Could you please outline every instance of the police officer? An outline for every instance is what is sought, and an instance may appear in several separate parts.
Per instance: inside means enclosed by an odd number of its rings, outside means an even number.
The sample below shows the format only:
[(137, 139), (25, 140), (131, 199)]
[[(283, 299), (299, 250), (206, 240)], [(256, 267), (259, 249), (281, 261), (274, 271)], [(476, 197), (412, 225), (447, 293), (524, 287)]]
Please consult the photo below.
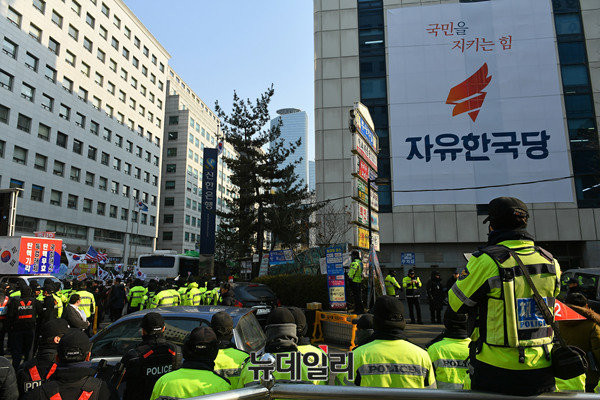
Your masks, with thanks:
[(31, 290), (28, 286), (24, 286), (20, 292), (20, 296), (11, 298), (8, 304), (7, 321), (8, 319), (8, 347), (11, 353), (13, 368), (17, 371), (23, 357), (26, 362), (32, 357), (32, 352), (36, 326), (36, 321), (42, 311), (42, 306), (40, 302), (34, 298)]
[[(304, 355), (308, 353), (315, 353), (319, 358), (319, 367), (323, 367), (323, 360), (327, 356), (325, 352), (319, 348), (312, 345), (309, 337), (306, 336), (308, 331), (308, 326), (305, 313), (300, 307), (289, 307), (289, 309), (294, 318), (296, 326), (296, 334), (298, 338), (298, 342), (297, 345), (298, 351)], [(327, 380), (319, 381), (320, 384), (327, 384), (328, 378)]]
[(157, 294), (159, 287), (158, 288), (158, 283), (155, 279), (151, 279), (148, 284), (148, 290), (144, 298), (143, 303), (144, 301), (143, 308), (144, 309), (149, 309), (151, 305), (153, 297)]
[[(275, 381), (280, 380), (287, 382), (291, 381), (291, 372), (276, 371), (275, 366), (275, 356), (280, 355), (282, 363), (288, 367), (293, 364), (290, 360), (292, 354), (298, 352), (297, 341), (298, 343), (297, 330), (294, 317), (288, 308), (280, 307), (272, 310), (268, 316), (267, 323), (265, 330), (267, 340), (265, 348), (265, 357), (272, 359), (272, 376)], [(237, 388), (240, 388), (259, 383), (254, 378), (252, 368), (256, 367), (252, 362), (248, 362), (243, 366)], [(308, 369), (305, 363), (301, 363), (299, 368), (301, 375), (296, 377), (295, 383), (318, 384), (318, 381), (312, 381), (308, 379)], [(260, 377), (268, 381), (270, 377), (264, 375), (264, 371), (261, 371)]]
[(199, 286), (197, 282), (191, 281), (187, 286), (185, 292), (181, 295), (182, 301), (182, 305), (197, 306), (201, 305), (202, 293), (197, 286)]
[(386, 292), (386, 294), (392, 296), (396, 296), (396, 290), (397, 288), (400, 292), (402, 288), (399, 284), (394, 276), (392, 271), (388, 271), (388, 273), (384, 281)]
[[(409, 269), (408, 276), (403, 278), (402, 285), (405, 290), (407, 303), (409, 310), (410, 319), (410, 323), (413, 324), (417, 321), (419, 324), (423, 323), (421, 318), (420, 297), (419, 289), (422, 285), (420, 278), (416, 276), (414, 269)], [(416, 309), (417, 320), (415, 318), (413, 308)]]
[(210, 327), (197, 327), (187, 336), (183, 344), (183, 356), (185, 360), (180, 369), (166, 374), (156, 381), (150, 400), (154, 400), (161, 396), (177, 398), (187, 398), (206, 395), (230, 390), (231, 386), (228, 380), (214, 372), (215, 359), (219, 351), (217, 336)]
[(69, 298), (72, 291), (72, 286), (71, 281), (67, 280), (66, 279), (63, 283), (63, 289), (58, 291), (57, 293), (61, 298), (61, 299), (64, 305), (68, 304)]
[(127, 299), (128, 307), (127, 313), (131, 313), (137, 311), (141, 309), (143, 303), (144, 297), (148, 291), (143, 285), (142, 281), (140, 279), (136, 279), (133, 283), (134, 286), (130, 289), (127, 295)]
[(551, 306), (560, 289), (560, 266), (547, 251), (535, 246), (534, 239), (526, 230), (529, 215), (526, 205), (518, 199), (509, 197), (500, 197), (489, 202), (489, 216), (483, 221), (491, 223), (487, 246), (482, 248), (471, 257), (461, 277), (449, 292), (449, 304), (454, 311), (461, 312), (478, 307), (477, 329), (472, 339), (478, 339), (472, 343), (470, 361), (474, 371), (471, 377), (472, 389), (511, 395), (530, 396), (554, 390), (554, 377), (552, 372), (550, 354), (553, 336), (552, 329), (536, 315), (536, 308), (531, 290), (515, 257), (519, 258), (528, 270), (540, 294)]
[(95, 312), (96, 307), (95, 300), (93, 294), (87, 291), (86, 283), (82, 281), (77, 283), (77, 289), (76, 293), (80, 296), (80, 300), (81, 302), (79, 308), (81, 310), (85, 313), (86, 317), (90, 323), (94, 322), (89, 319)]
[(40, 331), (39, 347), (37, 352), (33, 359), (24, 363), (17, 373), (18, 384), (21, 395), (39, 386), (53, 375), (57, 366), (55, 362), (57, 354), (58, 345), (62, 337), (68, 332), (69, 328), (68, 323), (63, 319), (53, 319), (46, 322), (41, 326)]
[(436, 388), (436, 383), (432, 363), (426, 351), (407, 341), (404, 332), (406, 322), (403, 315), (403, 309), (401, 301), (394, 297), (385, 295), (378, 298), (374, 306), (374, 341), (357, 348), (353, 351), (354, 357), (354, 381), (350, 380), (347, 373), (343, 373), (336, 376), (336, 384), (373, 387), (412, 388)]
[(101, 379), (94, 377), (96, 370), (89, 361), (90, 353), (90, 344), (89, 339), (83, 332), (76, 330), (70, 330), (59, 342), (57, 350), (57, 357), (58, 365), (50, 380), (46, 381), (40, 386), (24, 394), (23, 400), (87, 399), (108, 400), (118, 400), (118, 394)]
[(145, 314), (141, 321), (142, 333), (142, 343), (127, 352), (121, 361), (125, 368), (125, 374), (123, 380), (126, 384), (123, 400), (149, 399), (156, 381), (166, 373), (176, 370), (181, 366), (182, 356), (180, 347), (164, 339), (165, 321), (159, 313), (151, 312)]
[(243, 363), (249, 357), (248, 353), (237, 349), (232, 342), (233, 334), (233, 321), (230, 315), (224, 310), (213, 315), (211, 322), (211, 326), (218, 339), (219, 351), (215, 361), (214, 371), (218, 374), (227, 378), (233, 388), (237, 386)]
[(17, 381), (15, 376), (15, 372), (9, 360), (2, 356), (0, 356), (0, 399), (5, 400), (19, 400), (19, 392), (17, 386)]
[(56, 287), (53, 281), (49, 280), (49, 282), (45, 282), (43, 288), (43, 295), (42, 299), (43, 309), (42, 321), (44, 322), (61, 317), (64, 308), (63, 303), (61, 297), (56, 294)]
[(472, 340), (468, 337), (467, 328), (467, 315), (455, 313), (452, 309), (447, 309), (444, 315), (444, 320), (445, 330), (440, 341), (435, 342), (428, 347), (427, 351), (433, 364), (438, 389), (456, 389), (461, 390), (470, 388), (470, 380), (468, 374), (468, 368), (467, 360), (469, 353), (469, 345)]
[(444, 300), (446, 299), (447, 295), (444, 289), (439, 271), (435, 270), (432, 271), (430, 280), (427, 283), (426, 290), (428, 298), (431, 322), (433, 324), (442, 324), (441, 311), (444, 305)]
[(174, 305), (176, 295), (173, 294), (171, 288), (170, 290), (165, 282), (163, 285), (155, 296), (153, 296), (150, 306), (150, 308), (165, 307), (170, 307)]
[(374, 332), (373, 325), (373, 315), (368, 313), (362, 315), (358, 318), (352, 320), (352, 324), (356, 325), (357, 328), (355, 338), (355, 344), (357, 347), (369, 343), (374, 340), (373, 337)]
[(351, 254), (352, 261), (348, 272), (349, 282), (350, 289), (352, 293), (354, 301), (354, 314), (360, 314), (364, 313), (364, 307), (362, 299), (362, 291), (363, 269), (363, 264), (360, 258), (360, 254), (357, 250), (353, 250)]

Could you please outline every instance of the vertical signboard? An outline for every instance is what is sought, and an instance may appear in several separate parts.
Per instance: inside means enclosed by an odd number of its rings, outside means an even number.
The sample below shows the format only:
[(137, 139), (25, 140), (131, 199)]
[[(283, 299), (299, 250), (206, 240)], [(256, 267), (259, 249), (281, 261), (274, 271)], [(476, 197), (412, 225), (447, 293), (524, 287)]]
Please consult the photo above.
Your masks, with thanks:
[(331, 309), (344, 309), (346, 306), (345, 285), (345, 281), (343, 265), (343, 261), (344, 245), (335, 245), (326, 249), (326, 255), (325, 259), (326, 263), (328, 280), (328, 288), (330, 304)]
[(217, 148), (204, 148), (203, 157), (202, 205), (201, 212), (200, 242), (199, 251), (200, 254), (214, 254), (215, 249), (216, 201), (217, 189), (216, 184), (217, 180), (218, 152)]

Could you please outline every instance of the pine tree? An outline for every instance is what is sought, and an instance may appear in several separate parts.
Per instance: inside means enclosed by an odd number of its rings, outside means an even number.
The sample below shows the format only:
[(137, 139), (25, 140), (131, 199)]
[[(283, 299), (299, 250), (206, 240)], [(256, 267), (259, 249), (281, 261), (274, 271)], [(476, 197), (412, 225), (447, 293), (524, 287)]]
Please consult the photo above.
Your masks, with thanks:
[[(238, 259), (246, 258), (255, 252), (259, 254), (259, 261), (266, 249), (264, 244), (265, 232), (272, 232), (273, 237), (285, 247), (291, 247), (305, 241), (309, 228), (313, 226), (309, 220), (309, 215), (318, 208), (309, 202), (311, 195), (304, 182), (300, 181), (294, 171), (294, 162), (284, 166), (285, 161), (293, 154), (301, 142), (287, 143), (281, 137), (281, 124), (270, 126), (270, 117), (268, 107), (274, 92), (273, 85), (254, 101), (241, 99), (234, 91), (232, 113), (226, 114), (217, 102), (215, 109), (222, 123), (221, 128), (226, 140), (235, 150), (237, 157), (224, 157), (224, 161), (232, 171), (231, 181), (237, 188), (236, 196), (231, 200), (227, 200), (228, 211), (218, 213), (221, 218), (221, 226), (227, 231), (227, 237), (221, 234), (220, 243), (230, 248)], [(258, 275), (259, 263), (254, 263), (252, 276)]]

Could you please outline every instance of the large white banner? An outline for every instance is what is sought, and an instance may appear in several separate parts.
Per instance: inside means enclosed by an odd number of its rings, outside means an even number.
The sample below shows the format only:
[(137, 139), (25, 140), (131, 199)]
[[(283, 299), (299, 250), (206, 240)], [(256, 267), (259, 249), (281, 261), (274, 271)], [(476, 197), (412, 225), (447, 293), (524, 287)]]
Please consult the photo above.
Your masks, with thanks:
[(394, 192), (394, 205), (429, 204), (484, 204), (496, 196), (515, 196), (526, 202), (569, 202), (573, 200), (571, 179), (566, 179), (540, 183), (473, 190), (419, 191), (425, 189), (467, 188), (518, 183), (571, 176), (560, 89), (553, 22), (550, 0), (493, 0), (484, 2), (407, 7), (389, 10), (387, 14), (387, 35), (389, 76), (390, 127), (394, 191), (415, 190), (410, 193)]

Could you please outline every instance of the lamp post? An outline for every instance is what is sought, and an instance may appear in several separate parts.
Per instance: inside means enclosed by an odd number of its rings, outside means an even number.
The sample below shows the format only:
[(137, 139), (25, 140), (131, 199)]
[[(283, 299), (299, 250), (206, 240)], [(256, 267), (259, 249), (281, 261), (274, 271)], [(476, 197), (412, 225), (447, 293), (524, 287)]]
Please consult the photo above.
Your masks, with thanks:
[[(390, 180), (387, 178), (378, 177), (376, 178), (367, 180), (367, 190), (368, 218), (368, 236), (369, 258), (372, 246), (372, 236), (371, 205), (371, 184), (373, 183), (378, 186), (381, 185), (389, 184)], [(375, 300), (374, 277), (373, 269), (369, 261), (369, 276), (368, 291), (367, 308), (370, 309), (372, 305), (374, 305)]]

